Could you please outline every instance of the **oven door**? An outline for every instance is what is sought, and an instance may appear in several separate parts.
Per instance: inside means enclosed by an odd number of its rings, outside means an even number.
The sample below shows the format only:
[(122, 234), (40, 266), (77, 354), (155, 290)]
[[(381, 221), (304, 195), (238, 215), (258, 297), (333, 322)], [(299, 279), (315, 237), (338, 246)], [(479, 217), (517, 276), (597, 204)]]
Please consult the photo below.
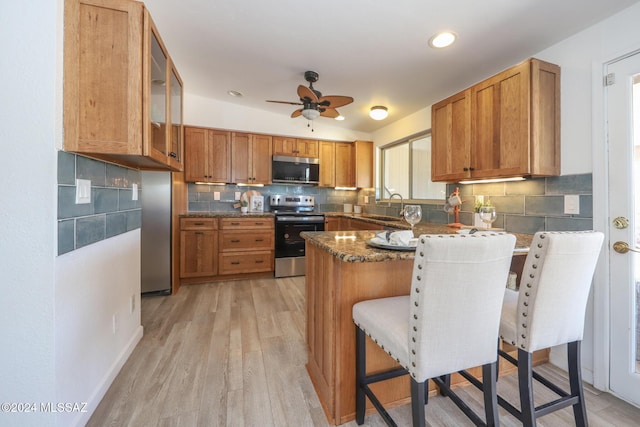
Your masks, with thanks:
[(283, 216), (276, 216), (275, 245), (275, 258), (296, 257), (303, 257), (305, 254), (305, 242), (299, 233), (310, 231), (324, 231), (324, 217), (319, 215), (299, 216), (281, 215)]

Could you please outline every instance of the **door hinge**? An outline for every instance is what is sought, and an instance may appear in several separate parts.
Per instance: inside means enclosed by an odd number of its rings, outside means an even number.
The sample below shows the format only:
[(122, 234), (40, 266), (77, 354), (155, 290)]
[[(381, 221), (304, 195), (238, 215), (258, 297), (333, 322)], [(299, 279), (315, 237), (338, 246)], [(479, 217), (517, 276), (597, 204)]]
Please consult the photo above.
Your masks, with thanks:
[(608, 73), (604, 78), (604, 86), (611, 86), (611, 85), (615, 84), (615, 73)]

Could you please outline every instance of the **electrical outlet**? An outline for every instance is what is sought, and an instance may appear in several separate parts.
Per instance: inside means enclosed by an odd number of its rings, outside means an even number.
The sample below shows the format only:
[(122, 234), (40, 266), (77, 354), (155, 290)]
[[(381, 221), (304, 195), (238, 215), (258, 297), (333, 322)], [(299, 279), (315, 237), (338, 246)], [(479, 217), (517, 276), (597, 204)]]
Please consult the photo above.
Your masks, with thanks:
[(214, 191), (214, 200), (218, 201), (219, 199), (220, 201), (220, 192), (218, 191)]
[(364, 203), (367, 204), (369, 203), (369, 196), (364, 196)]
[(132, 296), (131, 294), (130, 305), (130, 313), (134, 313), (136, 305), (136, 298), (134, 293)]
[(117, 316), (114, 312), (112, 319), (112, 326), (113, 334), (115, 335), (118, 329), (118, 325)]
[(579, 195), (564, 195), (564, 214), (573, 214), (578, 215), (580, 212), (580, 206)]
[(241, 196), (241, 192), (237, 191), (235, 193), (235, 200), (240, 200)]
[(133, 201), (137, 201), (138, 199), (138, 184), (134, 183), (132, 185), (132, 199)]

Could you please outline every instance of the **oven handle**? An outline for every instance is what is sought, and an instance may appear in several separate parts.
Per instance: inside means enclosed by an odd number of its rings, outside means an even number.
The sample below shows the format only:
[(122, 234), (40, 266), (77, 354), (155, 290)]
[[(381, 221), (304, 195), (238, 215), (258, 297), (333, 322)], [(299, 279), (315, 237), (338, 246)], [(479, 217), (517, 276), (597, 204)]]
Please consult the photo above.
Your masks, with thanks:
[(305, 217), (297, 216), (277, 216), (276, 219), (277, 222), (298, 222), (302, 224), (311, 224), (324, 223), (325, 221), (323, 216), (303, 216)]

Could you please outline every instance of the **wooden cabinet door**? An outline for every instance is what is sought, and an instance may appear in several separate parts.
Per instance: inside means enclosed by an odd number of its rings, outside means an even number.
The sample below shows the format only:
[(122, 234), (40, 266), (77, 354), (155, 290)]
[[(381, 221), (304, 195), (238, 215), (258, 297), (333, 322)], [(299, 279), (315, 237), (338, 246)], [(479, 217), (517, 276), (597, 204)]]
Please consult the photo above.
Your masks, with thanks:
[(373, 171), (374, 167), (373, 152), (373, 142), (369, 141), (362, 141), (358, 140), (354, 142), (354, 166), (355, 186), (358, 188), (369, 188), (374, 187), (373, 182)]
[(227, 131), (209, 129), (208, 132), (208, 150), (206, 155), (208, 162), (208, 182), (226, 183), (231, 182), (231, 133)]
[(252, 178), (251, 183), (262, 184), (271, 184), (272, 166), (272, 137), (268, 135), (252, 135), (251, 142), (251, 162)]
[[(143, 120), (141, 95), (143, 91), (142, 72), (143, 46), (143, 4), (126, 0), (113, 0), (106, 6), (103, 0), (66, 0), (65, 4), (64, 59), (64, 147), (67, 151), (108, 154), (142, 155)], [(118, 60), (104, 60), (111, 57)]]
[(214, 276), (218, 273), (217, 262), (218, 253), (217, 246), (217, 231), (213, 230), (185, 230), (180, 232), (180, 277), (184, 278), (206, 276)]
[(355, 187), (353, 154), (353, 144), (349, 143), (335, 143), (335, 187)]
[(332, 142), (320, 141), (319, 156), (320, 167), (319, 176), (319, 187), (335, 187), (336, 183), (335, 174), (335, 143)]
[(305, 157), (318, 158), (319, 155), (318, 150), (318, 140), (297, 139), (296, 147), (296, 156)]
[(294, 138), (274, 136), (273, 139), (273, 155), (286, 155), (291, 156), (295, 155), (295, 151), (297, 150), (297, 140)]
[(251, 183), (252, 173), (250, 166), (251, 135), (247, 133), (242, 133), (232, 132), (231, 141), (231, 160), (232, 182), (235, 183)]
[(185, 127), (185, 182), (208, 182), (208, 171), (207, 148), (208, 140), (207, 129), (190, 127)]
[(432, 181), (454, 181), (470, 177), (471, 160), (470, 155), (471, 127), (471, 90), (466, 90), (433, 105), (432, 110)]
[(331, 217), (325, 216), (325, 231), (338, 231), (342, 230), (341, 225), (341, 218), (339, 217)]
[(530, 67), (531, 62), (527, 61), (472, 87), (471, 95), (472, 125), (471, 165), (474, 169), (470, 175), (476, 178), (510, 176), (529, 173), (529, 163)]

